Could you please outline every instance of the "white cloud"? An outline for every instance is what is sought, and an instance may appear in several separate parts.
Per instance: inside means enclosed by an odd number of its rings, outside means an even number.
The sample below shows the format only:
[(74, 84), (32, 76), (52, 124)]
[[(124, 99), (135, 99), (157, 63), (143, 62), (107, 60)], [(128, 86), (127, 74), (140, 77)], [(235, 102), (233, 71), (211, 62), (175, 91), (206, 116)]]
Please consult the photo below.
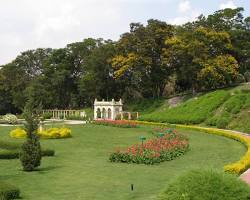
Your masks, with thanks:
[(188, 0), (184, 0), (180, 2), (178, 6), (178, 11), (182, 13), (184, 13), (190, 10), (191, 8), (190, 1)]
[(231, 0), (228, 1), (220, 4), (219, 8), (221, 9), (230, 8), (234, 9), (237, 8), (237, 7), (233, 1)]
[(99, 0), (45, 0), (36, 1), (32, 0), (12, 0), (1, 2), (0, 11), (0, 65), (9, 62), (17, 56), (21, 52), (29, 49), (33, 49), (41, 47), (45, 47), (60, 48), (71, 42), (81, 41), (85, 38), (90, 37), (97, 38), (102, 37), (106, 39), (117, 39), (121, 33), (126, 31), (129, 26), (129, 22), (121, 19), (122, 8), (118, 2), (114, 0), (109, 0), (105, 1)]
[(179, 16), (172, 19), (168, 20), (168, 23), (175, 25), (181, 25), (186, 23), (189, 22), (195, 21), (197, 18), (201, 13), (199, 10), (195, 10), (193, 11), (189, 14), (184, 16)]

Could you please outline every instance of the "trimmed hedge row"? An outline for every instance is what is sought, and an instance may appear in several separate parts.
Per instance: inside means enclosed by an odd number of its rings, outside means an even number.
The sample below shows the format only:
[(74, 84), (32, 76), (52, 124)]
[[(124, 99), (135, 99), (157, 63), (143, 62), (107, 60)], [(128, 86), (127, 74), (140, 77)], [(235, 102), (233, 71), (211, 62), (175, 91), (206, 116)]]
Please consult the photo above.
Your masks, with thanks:
[[(4, 149), (0, 149), (0, 159), (18, 159), (19, 157), (19, 150), (12, 150)], [(55, 151), (54, 150), (50, 150), (49, 149), (45, 150), (42, 150), (42, 156), (53, 156), (55, 155)]]
[[(12, 143), (8, 142), (0, 141), (0, 159), (17, 159), (19, 158), (20, 146), (20, 145), (16, 143)], [(46, 149), (44, 150), (42, 150), (42, 156), (53, 156), (55, 155), (55, 151), (54, 150)]]
[(19, 198), (20, 194), (20, 190), (16, 187), (7, 183), (3, 182), (0, 182), (0, 199), (3, 200), (10, 200)]
[(240, 174), (247, 170), (250, 166), (250, 137), (245, 136), (230, 130), (225, 130), (214, 128), (209, 128), (196, 126), (188, 125), (182, 125), (178, 124), (176, 125), (172, 125), (164, 123), (159, 123), (140, 121), (134, 121), (137, 123), (146, 125), (165, 126), (169, 126), (188, 129), (195, 130), (208, 133), (211, 134), (223, 136), (240, 142), (247, 147), (247, 151), (244, 156), (242, 156), (240, 160), (234, 163), (230, 164), (224, 166), (224, 171), (237, 174)]

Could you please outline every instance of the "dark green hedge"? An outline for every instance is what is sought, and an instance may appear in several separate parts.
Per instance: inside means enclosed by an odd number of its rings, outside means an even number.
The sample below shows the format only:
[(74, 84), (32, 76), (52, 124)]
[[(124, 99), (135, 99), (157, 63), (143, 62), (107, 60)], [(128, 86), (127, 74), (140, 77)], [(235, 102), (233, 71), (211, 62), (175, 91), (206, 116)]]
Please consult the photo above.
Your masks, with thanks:
[[(19, 157), (19, 150), (14, 150), (0, 149), (0, 159), (18, 159)], [(42, 156), (53, 156), (55, 155), (55, 151), (54, 150), (50, 150), (49, 149), (45, 150), (42, 150)]]
[(9, 200), (16, 199), (20, 197), (20, 190), (16, 187), (10, 184), (4, 182), (0, 182), (0, 199), (3, 200)]

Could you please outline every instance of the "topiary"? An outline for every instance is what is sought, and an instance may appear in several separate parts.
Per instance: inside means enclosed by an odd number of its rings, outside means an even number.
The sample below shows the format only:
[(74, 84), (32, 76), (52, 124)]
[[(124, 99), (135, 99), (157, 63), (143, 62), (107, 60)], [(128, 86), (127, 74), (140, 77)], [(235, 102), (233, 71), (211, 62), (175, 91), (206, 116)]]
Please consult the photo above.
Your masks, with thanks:
[(20, 159), (22, 163), (23, 169), (25, 171), (33, 171), (36, 167), (40, 166), (41, 162), (42, 155), (40, 143), (37, 136), (33, 134), (32, 138), (27, 138), (26, 143), (25, 141), (21, 148)]
[(250, 197), (250, 189), (247, 184), (246, 184), (233, 175), (215, 171), (211, 170), (192, 170), (181, 176), (171, 184), (167, 188), (167, 189), (158, 196), (158, 200), (248, 200)]
[(26, 123), (25, 124), (25, 130), (27, 134), (27, 138), (26, 142), (23, 143), (20, 153), (20, 160), (24, 171), (33, 171), (36, 167), (40, 166), (41, 162), (42, 155), (41, 148), (39, 140), (39, 138), (36, 134), (36, 132), (38, 128), (39, 120), (38, 116), (34, 111), (33, 105), (32, 105), (29, 101), (27, 105), (26, 105), (24, 114)]

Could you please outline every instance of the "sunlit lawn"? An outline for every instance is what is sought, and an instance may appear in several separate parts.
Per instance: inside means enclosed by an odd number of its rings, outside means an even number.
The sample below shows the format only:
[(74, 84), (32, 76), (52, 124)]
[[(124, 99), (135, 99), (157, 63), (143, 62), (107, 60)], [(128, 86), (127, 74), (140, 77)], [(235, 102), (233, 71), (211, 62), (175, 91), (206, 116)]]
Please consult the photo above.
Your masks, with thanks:
[[(21, 191), (21, 198), (27, 200), (113, 200), (129, 200), (134, 199), (139, 200), (154, 199), (159, 192), (171, 181), (183, 172), (192, 168), (203, 168), (212, 167), (222, 170), (224, 164), (237, 160), (244, 153), (245, 149), (240, 143), (223, 137), (190, 131), (180, 131), (189, 136), (191, 149), (187, 154), (172, 161), (162, 163), (158, 165), (151, 166), (131, 164), (111, 163), (108, 160), (109, 154), (117, 147), (124, 147), (139, 142), (139, 136), (143, 135), (148, 138), (152, 137), (149, 127), (145, 127), (129, 129), (89, 125), (78, 125), (76, 126), (71, 126), (73, 137), (68, 139), (52, 140), (42, 140), (42, 147), (56, 150), (56, 156), (43, 158), (42, 165), (38, 171), (28, 173), (21, 170), (19, 160), (0, 160), (0, 178), (19, 187)], [(1, 136), (1, 140), (13, 140), (21, 142), (19, 139), (12, 139), (8, 136), (8, 132), (11, 128), (0, 127)], [(130, 184), (134, 184), (134, 191), (130, 191)]]

